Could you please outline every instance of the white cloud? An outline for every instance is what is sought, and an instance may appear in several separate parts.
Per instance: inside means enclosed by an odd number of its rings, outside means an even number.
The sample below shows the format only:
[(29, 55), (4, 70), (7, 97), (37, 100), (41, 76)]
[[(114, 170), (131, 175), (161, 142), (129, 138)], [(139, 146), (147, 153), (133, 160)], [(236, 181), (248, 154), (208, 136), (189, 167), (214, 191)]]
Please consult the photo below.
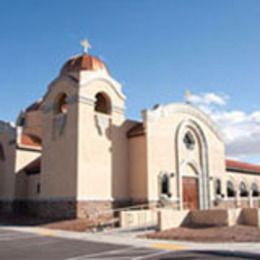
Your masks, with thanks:
[(189, 97), (189, 101), (196, 104), (205, 105), (215, 105), (224, 106), (226, 103), (228, 99), (228, 96), (222, 95), (221, 96), (214, 93), (201, 93), (203, 94), (196, 95), (192, 95)]
[(234, 158), (245, 158), (250, 160), (250, 157), (260, 156), (260, 111), (254, 111), (251, 113), (247, 113), (243, 111), (238, 110), (234, 110), (228, 111), (225, 106), (229, 98), (228, 96), (224, 95), (220, 95), (213, 93), (205, 93), (197, 95), (192, 94), (189, 99), (191, 103), (197, 106), (206, 113), (210, 115), (213, 120), (218, 124), (221, 131), (223, 135), (226, 146), (227, 156)]

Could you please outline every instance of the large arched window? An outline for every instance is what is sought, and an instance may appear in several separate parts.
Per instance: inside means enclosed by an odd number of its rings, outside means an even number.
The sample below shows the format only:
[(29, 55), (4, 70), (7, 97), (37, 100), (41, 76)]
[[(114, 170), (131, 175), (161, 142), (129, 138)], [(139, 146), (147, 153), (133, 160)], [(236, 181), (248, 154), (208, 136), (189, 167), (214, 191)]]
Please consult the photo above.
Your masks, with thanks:
[(215, 184), (215, 194), (221, 196), (222, 194), (221, 180), (220, 179), (216, 179)]
[(3, 146), (0, 142), (0, 161), (4, 161), (5, 159), (5, 155)]
[(107, 94), (103, 93), (104, 92), (100, 92), (96, 94), (95, 99), (96, 99), (95, 104), (95, 111), (100, 113), (107, 114), (111, 114), (111, 103), (110, 99)]
[(254, 197), (258, 197), (260, 195), (258, 185), (255, 183), (253, 183), (251, 188), (252, 190), (252, 196)]
[(59, 95), (55, 103), (55, 107), (54, 107), (56, 115), (57, 114), (66, 114), (68, 111), (68, 105), (67, 98), (68, 98), (66, 94), (64, 93), (63, 93)]
[(233, 183), (230, 181), (228, 181), (227, 184), (227, 197), (235, 197), (235, 191)]
[(239, 188), (240, 193), (240, 197), (248, 197), (249, 193), (247, 189), (246, 184), (243, 182), (241, 182)]

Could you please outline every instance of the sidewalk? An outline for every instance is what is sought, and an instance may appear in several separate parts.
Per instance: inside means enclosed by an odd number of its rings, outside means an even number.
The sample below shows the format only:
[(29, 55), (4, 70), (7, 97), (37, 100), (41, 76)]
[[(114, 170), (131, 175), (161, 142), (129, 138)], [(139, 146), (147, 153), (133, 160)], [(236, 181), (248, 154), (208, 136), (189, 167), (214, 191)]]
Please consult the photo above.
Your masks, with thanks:
[(155, 240), (140, 238), (136, 237), (136, 235), (141, 233), (131, 232), (124, 232), (110, 231), (94, 233), (89, 233), (66, 231), (56, 230), (37, 227), (32, 227), (2, 226), (1, 229), (2, 229), (39, 234), (45, 236), (64, 238), (73, 239), (84, 241), (102, 242), (105, 243), (116, 244), (139, 247), (143, 247), (159, 249), (173, 251), (178, 251), (183, 250), (187, 251), (214, 250), (222, 250), (252, 253), (260, 253), (260, 243), (202, 243), (173, 241), (159, 240)]

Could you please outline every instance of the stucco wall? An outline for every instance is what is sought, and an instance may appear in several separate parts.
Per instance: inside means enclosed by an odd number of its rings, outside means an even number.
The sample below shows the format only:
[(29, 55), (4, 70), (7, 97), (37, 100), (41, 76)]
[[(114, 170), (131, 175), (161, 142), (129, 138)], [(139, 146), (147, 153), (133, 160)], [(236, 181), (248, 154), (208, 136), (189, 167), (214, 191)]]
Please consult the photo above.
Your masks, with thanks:
[(15, 199), (18, 200), (24, 200), (28, 199), (28, 177), (24, 171), (20, 171), (20, 172), (16, 174), (15, 179)]
[[(255, 183), (260, 187), (260, 175), (256, 174), (245, 173), (239, 172), (230, 171), (226, 171), (224, 176), (216, 176), (220, 179), (221, 183), (221, 191), (224, 196), (225, 197), (221, 199), (220, 203), (220, 207), (226, 205), (232, 207), (236, 207), (240, 208), (247, 207), (258, 207), (260, 202), (260, 196), (258, 197), (252, 197), (252, 184)], [(228, 180), (232, 182), (237, 193), (235, 197), (227, 197), (227, 184)], [(239, 192), (239, 186), (242, 181), (246, 184), (249, 195), (248, 197), (240, 197)], [(214, 196), (213, 199), (216, 199), (216, 196)], [(214, 191), (214, 186), (213, 189)]]
[[(205, 166), (209, 175), (208, 177), (223, 176), (225, 175), (225, 159), (224, 144), (213, 124), (205, 115), (188, 105), (169, 105), (165, 107), (154, 110), (145, 111), (143, 115), (147, 133), (148, 180), (148, 194), (150, 200), (157, 200), (159, 195), (158, 174), (163, 171), (173, 173), (175, 177), (170, 180), (171, 183), (173, 199), (177, 199), (181, 194), (179, 182), (179, 174), (181, 168), (181, 165), (190, 162), (197, 167), (197, 171), (201, 172), (202, 162), (202, 154), (198, 155), (198, 150), (196, 149), (188, 154), (182, 151), (184, 148), (179, 149), (178, 140), (178, 130), (183, 122), (192, 121), (196, 123), (204, 135), (206, 143), (207, 160)], [(209, 182), (210, 190), (209, 196), (211, 199), (214, 195), (213, 182)]]
[(26, 113), (25, 116), (25, 124), (23, 128), (24, 132), (32, 134), (39, 137), (42, 137), (43, 119), (43, 115), (42, 110), (37, 110), (35, 111), (31, 111)]
[(180, 227), (181, 226), (189, 223), (189, 215), (190, 211), (188, 210), (181, 210), (165, 209), (161, 209), (158, 213), (158, 227), (160, 231), (165, 230), (172, 228)]
[[(40, 174), (36, 174), (32, 175), (29, 175), (28, 178), (27, 195), (28, 199), (32, 200), (37, 199), (40, 197), (41, 190)], [(39, 192), (38, 189), (37, 185), (40, 185), (39, 188)]]
[(129, 181), (130, 189), (130, 195), (133, 200), (137, 201), (139, 200), (144, 201), (147, 199), (148, 195), (148, 188), (147, 165), (147, 155), (146, 138), (144, 135), (140, 136), (133, 137), (128, 140), (129, 160), (129, 171), (130, 183)]
[(215, 226), (223, 226), (221, 225), (228, 226), (229, 224), (229, 222), (228, 211), (223, 209), (216, 209), (214, 210), (197, 210), (191, 211), (190, 215), (190, 219), (191, 223), (196, 225)]
[(15, 195), (15, 174), (16, 144), (16, 129), (8, 124), (4, 122), (0, 122), (0, 142), (3, 148), (4, 155), (4, 159), (0, 161), (0, 198), (4, 201), (11, 201), (14, 199)]
[(23, 169), (24, 167), (35, 160), (41, 156), (41, 152), (36, 150), (29, 150), (17, 148), (16, 151), (16, 158), (15, 171), (16, 173)]
[(260, 175), (256, 174), (234, 172), (232, 171), (227, 171), (225, 176), (223, 184), (224, 192), (226, 189), (226, 183), (229, 179), (234, 185), (236, 190), (240, 189), (239, 188), (240, 183), (243, 182), (246, 184), (248, 190), (251, 190), (251, 186), (254, 182), (255, 183), (260, 187)]
[[(80, 200), (100, 201), (113, 200), (123, 200), (129, 198), (128, 164), (127, 157), (128, 155), (126, 133), (129, 127), (124, 116), (124, 97), (117, 85), (110, 79), (103, 80), (98, 77), (89, 82), (87, 76), (83, 74), (79, 91), (80, 101), (78, 104), (79, 108), (78, 113), (78, 133), (77, 150), (78, 155), (77, 162), (78, 166), (77, 171), (78, 171), (77, 188), (78, 186), (77, 197)], [(105, 93), (111, 103), (112, 111), (110, 115), (103, 114), (94, 111), (95, 103), (95, 97), (97, 93)]]
[(37, 185), (40, 184), (40, 174), (28, 175), (25, 172), (21, 171), (16, 175), (15, 186), (15, 194), (16, 200), (31, 200), (38, 199), (40, 195), (41, 194), (37, 192)]
[(242, 214), (243, 219), (243, 223), (249, 225), (253, 226), (260, 227), (260, 209), (256, 209), (257, 208), (253, 209), (243, 209)]
[(157, 226), (158, 222), (158, 211), (156, 210), (146, 209), (148, 210), (136, 210), (124, 211), (120, 212), (120, 227), (125, 228), (135, 228), (149, 226)]
[(77, 93), (76, 84), (71, 80), (63, 78), (55, 82), (50, 85), (48, 94), (45, 98), (42, 108), (44, 110), (43, 115), (43, 145), (42, 170), (41, 179), (42, 187), (41, 198), (45, 199), (76, 198), (77, 168), (77, 108), (76, 103), (69, 104), (68, 113), (64, 115), (62, 114), (56, 114), (54, 110), (54, 105), (57, 101), (57, 97), (62, 93), (66, 93), (68, 97), (73, 98)]
[[(110, 208), (112, 201), (153, 201), (157, 202), (160, 198), (160, 192), (159, 176), (163, 173), (168, 173), (170, 184), (171, 201), (181, 209), (182, 205), (182, 176), (200, 178), (204, 174), (205, 183), (199, 186), (200, 202), (205, 204), (199, 208), (215, 207), (216, 197), (214, 184), (217, 178), (221, 180), (221, 192), (224, 197), (217, 206), (224, 207), (260, 207), (260, 198), (227, 198), (227, 192), (226, 185), (228, 180), (232, 181), (237, 191), (241, 182), (245, 183), (250, 192), (252, 183), (256, 183), (260, 188), (260, 175), (225, 171), (225, 148), (220, 133), (212, 121), (202, 112), (190, 105), (184, 104), (171, 104), (143, 112), (143, 122), (146, 134), (127, 139), (126, 133), (133, 126), (134, 122), (126, 120), (124, 115), (125, 99), (120, 86), (111, 76), (93, 72), (82, 72), (77, 79), (61, 76), (50, 85), (40, 110), (27, 113), (27, 124), (24, 130), (39, 135), (43, 135), (42, 175), (27, 176), (20, 170), (41, 155), (41, 151), (16, 148), (16, 129), (12, 128), (14, 135), (7, 131), (0, 131), (0, 141), (3, 145), (7, 160), (0, 162), (0, 199), (32, 199), (71, 202), (79, 201), (83, 205), (95, 205), (108, 203)], [(111, 101), (111, 114), (107, 115), (94, 111), (96, 93), (105, 93)], [(57, 102), (57, 97), (64, 92), (68, 97), (68, 112), (64, 114), (56, 114), (54, 107)], [(194, 136), (195, 144), (194, 149), (188, 149), (183, 140), (186, 130), (191, 131)], [(41, 182), (41, 194), (35, 194), (36, 185)], [(206, 196), (210, 205), (206, 205), (205, 198)]]

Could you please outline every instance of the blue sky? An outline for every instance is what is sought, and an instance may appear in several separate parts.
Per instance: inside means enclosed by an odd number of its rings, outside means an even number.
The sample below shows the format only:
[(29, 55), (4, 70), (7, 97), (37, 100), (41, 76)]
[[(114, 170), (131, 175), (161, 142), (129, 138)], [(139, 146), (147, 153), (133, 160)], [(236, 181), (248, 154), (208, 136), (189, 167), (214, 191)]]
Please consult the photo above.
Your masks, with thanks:
[(81, 52), (80, 39), (88, 38), (92, 46), (91, 53), (102, 58), (108, 66), (114, 78), (122, 83), (124, 92), (127, 96), (127, 117), (138, 118), (142, 109), (151, 107), (156, 103), (183, 102), (183, 94), (186, 88), (197, 94), (206, 93), (214, 93), (221, 96), (225, 95), (229, 97), (224, 111), (242, 110), (248, 116), (260, 110), (260, 10), (260, 1), (256, 0), (168, 0), (106, 0), (94, 1), (82, 0), (49, 0), (44, 1), (36, 0), (0, 0), (0, 75), (1, 93), (0, 119), (14, 121), (18, 111), (43, 95), (49, 82), (54, 79), (62, 65), (71, 56)]

